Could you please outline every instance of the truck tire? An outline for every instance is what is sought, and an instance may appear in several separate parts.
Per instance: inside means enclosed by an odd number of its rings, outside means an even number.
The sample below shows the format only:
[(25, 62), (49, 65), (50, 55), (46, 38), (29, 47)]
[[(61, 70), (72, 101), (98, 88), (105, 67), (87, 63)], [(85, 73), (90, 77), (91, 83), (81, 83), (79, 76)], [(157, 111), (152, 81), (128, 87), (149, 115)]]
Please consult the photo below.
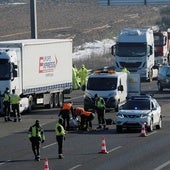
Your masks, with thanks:
[(163, 91), (163, 87), (162, 87), (160, 82), (157, 83), (158, 89), (158, 91), (162, 92)]
[(151, 82), (152, 82), (153, 78), (153, 71), (151, 69), (148, 74), (148, 81)]
[(123, 130), (122, 126), (118, 125), (117, 124), (116, 129), (117, 133), (122, 133), (123, 131)]
[(57, 95), (57, 107), (61, 107), (63, 105), (64, 101), (64, 94), (60, 92), (58, 92)]

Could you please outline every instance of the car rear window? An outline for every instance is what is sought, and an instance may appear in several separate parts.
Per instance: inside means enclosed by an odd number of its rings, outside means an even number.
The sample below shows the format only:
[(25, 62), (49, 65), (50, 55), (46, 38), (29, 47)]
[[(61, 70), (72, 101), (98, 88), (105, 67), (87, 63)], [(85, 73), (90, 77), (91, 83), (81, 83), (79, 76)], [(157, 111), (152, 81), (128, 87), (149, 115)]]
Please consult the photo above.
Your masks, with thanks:
[(123, 105), (122, 109), (127, 110), (150, 110), (150, 101), (148, 100), (132, 100), (130, 101), (129, 101), (125, 104)]

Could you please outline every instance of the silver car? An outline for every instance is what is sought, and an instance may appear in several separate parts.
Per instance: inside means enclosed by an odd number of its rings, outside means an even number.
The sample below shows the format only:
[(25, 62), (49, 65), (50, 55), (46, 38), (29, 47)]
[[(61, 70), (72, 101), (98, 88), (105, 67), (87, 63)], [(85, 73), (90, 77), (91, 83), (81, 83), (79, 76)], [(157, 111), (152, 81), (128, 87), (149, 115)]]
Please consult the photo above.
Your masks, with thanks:
[(127, 101), (120, 109), (116, 116), (116, 129), (118, 133), (120, 133), (124, 130), (122, 129), (141, 129), (143, 123), (144, 123), (147, 131), (149, 132), (153, 131), (154, 127), (156, 127), (156, 129), (161, 129), (162, 125), (162, 121), (161, 108), (157, 101), (152, 97), (148, 95), (141, 95), (139, 96), (133, 96), (129, 99)]

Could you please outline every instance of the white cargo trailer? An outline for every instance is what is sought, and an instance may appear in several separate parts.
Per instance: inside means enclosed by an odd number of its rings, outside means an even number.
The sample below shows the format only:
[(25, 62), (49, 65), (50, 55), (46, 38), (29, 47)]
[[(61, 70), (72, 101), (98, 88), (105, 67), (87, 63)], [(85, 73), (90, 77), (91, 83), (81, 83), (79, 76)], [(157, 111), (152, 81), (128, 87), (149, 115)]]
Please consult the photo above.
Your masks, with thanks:
[[(54, 107), (59, 106), (64, 102), (64, 94), (67, 92), (71, 92), (72, 86), (72, 39), (28, 39), (24, 40), (2, 41), (0, 43), (0, 90), (1, 94), (3, 94), (7, 86), (10, 90), (15, 89), (17, 94), (21, 96), (20, 109), (21, 112), (25, 110), (31, 110), (34, 105), (42, 104), (50, 108)], [(2, 96), (1, 99), (1, 112), (3, 107), (2, 102)]]

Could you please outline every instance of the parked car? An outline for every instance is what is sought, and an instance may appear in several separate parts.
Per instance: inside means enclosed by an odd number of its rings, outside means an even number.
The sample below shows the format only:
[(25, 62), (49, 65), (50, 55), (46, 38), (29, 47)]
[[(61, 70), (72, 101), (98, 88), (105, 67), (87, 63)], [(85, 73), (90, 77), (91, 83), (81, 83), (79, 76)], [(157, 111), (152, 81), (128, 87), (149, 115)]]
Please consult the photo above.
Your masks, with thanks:
[(161, 67), (160, 68), (158, 74), (157, 82), (158, 90), (159, 91), (163, 91), (164, 88), (166, 88), (170, 89), (170, 66), (166, 65)]
[(124, 130), (122, 129), (141, 129), (143, 123), (144, 124), (145, 124), (146, 131), (150, 132), (153, 131), (154, 127), (156, 127), (156, 129), (161, 129), (162, 125), (162, 118), (161, 111), (161, 107), (156, 100), (152, 96), (148, 95), (141, 95), (139, 96), (133, 96), (129, 99), (127, 101), (120, 109), (116, 116), (116, 129), (118, 133), (120, 133)]

